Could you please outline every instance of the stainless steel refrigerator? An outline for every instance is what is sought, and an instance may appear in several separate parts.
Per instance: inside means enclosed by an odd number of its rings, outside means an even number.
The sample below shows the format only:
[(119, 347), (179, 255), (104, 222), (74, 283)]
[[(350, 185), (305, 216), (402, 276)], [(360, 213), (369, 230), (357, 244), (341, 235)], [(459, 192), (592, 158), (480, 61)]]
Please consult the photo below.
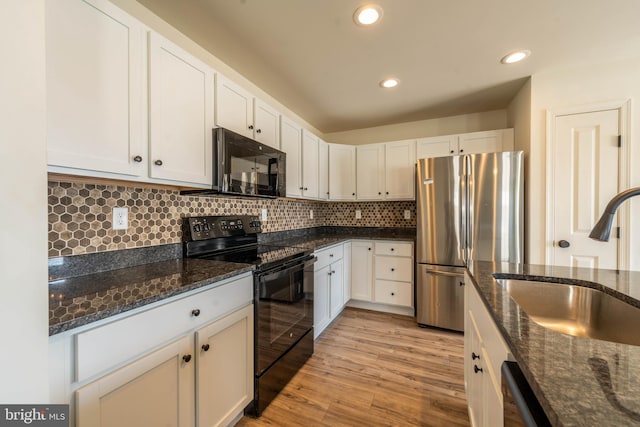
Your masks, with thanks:
[(416, 299), (417, 321), (421, 326), (427, 325), (460, 331), (464, 329), (464, 268), (471, 260), (520, 263), (523, 258), (523, 152), (511, 152), (489, 153), (420, 159), (417, 163), (417, 245), (416, 269), (417, 283)]

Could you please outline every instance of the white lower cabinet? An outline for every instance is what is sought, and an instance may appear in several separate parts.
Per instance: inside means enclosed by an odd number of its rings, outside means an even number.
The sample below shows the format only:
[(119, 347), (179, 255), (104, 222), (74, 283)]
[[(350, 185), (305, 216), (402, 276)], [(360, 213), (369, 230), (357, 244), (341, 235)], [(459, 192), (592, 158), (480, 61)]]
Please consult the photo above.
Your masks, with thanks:
[(196, 331), (196, 413), (199, 427), (226, 426), (251, 402), (253, 395), (253, 305), (235, 312)]
[(70, 426), (183, 426), (222, 426), (231, 424), (253, 397), (253, 279), (250, 273), (198, 290), (140, 309), (57, 335), (50, 337), (50, 392), (53, 402), (72, 404)]
[(322, 332), (340, 313), (343, 309), (345, 304), (345, 288), (349, 285), (345, 286), (344, 273), (344, 248), (343, 244), (338, 244), (315, 252), (317, 259), (314, 269), (314, 339), (318, 337)]
[(353, 300), (366, 301), (368, 302), (372, 301), (373, 279), (373, 252), (374, 242), (367, 240), (353, 240), (352, 244), (351, 263), (352, 267), (351, 272), (351, 297)]
[(193, 425), (194, 413), (194, 380), (193, 341), (191, 337), (184, 337), (151, 353), (140, 359), (79, 389), (76, 393), (76, 426), (123, 427), (137, 427), (145, 425), (187, 426)]
[(464, 369), (466, 394), (471, 425), (475, 427), (490, 427), (503, 425), (503, 404), (501, 388), (501, 365), (506, 360), (511, 360), (511, 355), (507, 346), (475, 288), (470, 278), (465, 273), (465, 316), (464, 357), (465, 365)]

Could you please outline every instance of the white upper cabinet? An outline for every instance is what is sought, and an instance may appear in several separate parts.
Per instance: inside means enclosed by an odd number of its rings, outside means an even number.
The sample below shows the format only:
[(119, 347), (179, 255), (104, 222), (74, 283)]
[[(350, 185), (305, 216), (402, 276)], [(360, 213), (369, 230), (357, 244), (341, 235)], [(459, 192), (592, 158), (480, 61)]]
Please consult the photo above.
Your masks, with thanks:
[(406, 140), (379, 144), (370, 144), (357, 147), (357, 200), (413, 200), (415, 196), (414, 170), (415, 160), (415, 140)]
[(280, 114), (274, 108), (257, 98), (254, 98), (254, 139), (262, 143), (270, 146), (279, 150), (280, 146), (279, 134)]
[(302, 186), (303, 188), (302, 193), (303, 197), (317, 199), (319, 196), (319, 188), (318, 184), (319, 174), (319, 138), (308, 131), (303, 129), (302, 148)]
[(279, 150), (279, 119), (280, 115), (275, 109), (254, 96), (242, 87), (218, 73), (216, 77), (216, 108), (215, 125), (226, 128), (270, 146)]
[(216, 73), (216, 102), (215, 123), (218, 127), (222, 127), (233, 131), (246, 137), (253, 138), (253, 95), (243, 88), (219, 73)]
[(319, 181), (318, 183), (319, 199), (323, 200), (327, 200), (329, 197), (329, 152), (328, 143), (320, 139), (319, 142), (319, 150), (318, 159), (319, 163), (318, 165), (319, 169), (318, 173)]
[(147, 175), (145, 108), (145, 33), (142, 24), (108, 2), (99, 0), (78, 1), (46, 2), (47, 151), (49, 168), (64, 167), (87, 171), (108, 172), (133, 176)]
[(302, 165), (301, 161), (302, 151), (302, 128), (295, 122), (285, 116), (281, 116), (280, 134), (281, 142), (281, 150), (286, 153), (286, 195), (292, 197), (300, 197), (302, 194)]
[(437, 157), (462, 154), (469, 154), (489, 152), (512, 151), (514, 148), (514, 139), (513, 128), (506, 129), (476, 132), (456, 135), (450, 135), (417, 139), (417, 159), (432, 157)]
[(156, 33), (150, 33), (149, 40), (150, 64), (149, 76), (150, 82), (149, 104), (150, 136), (150, 175), (154, 178), (211, 185), (212, 179), (213, 84), (214, 73), (212, 68)]
[(329, 143), (329, 200), (356, 200), (356, 150), (355, 146), (340, 144)]
[(385, 148), (384, 144), (370, 144), (356, 147), (356, 174), (357, 200), (380, 200), (384, 198), (384, 185), (385, 179), (384, 175), (385, 159)]
[(385, 198), (388, 200), (411, 200), (415, 199), (415, 175), (416, 153), (416, 140), (406, 140), (404, 141), (389, 142), (385, 144)]

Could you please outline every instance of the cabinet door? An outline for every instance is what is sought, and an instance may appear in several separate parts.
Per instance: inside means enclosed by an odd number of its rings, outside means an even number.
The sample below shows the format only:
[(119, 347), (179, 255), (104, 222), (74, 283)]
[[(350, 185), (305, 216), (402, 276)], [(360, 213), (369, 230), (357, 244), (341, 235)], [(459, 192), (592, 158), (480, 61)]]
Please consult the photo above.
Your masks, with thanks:
[(459, 154), (471, 154), (502, 151), (502, 135), (500, 131), (485, 131), (483, 132), (477, 132), (459, 135)]
[(336, 261), (330, 265), (331, 272), (330, 279), (330, 318), (333, 319), (341, 312), (344, 305), (344, 282), (343, 277), (344, 271), (343, 260)]
[(369, 241), (356, 241), (352, 241), (351, 256), (351, 298), (357, 300), (368, 301), (372, 301), (373, 275), (372, 269), (373, 253), (373, 242)]
[(385, 148), (384, 144), (371, 144), (356, 147), (356, 172), (357, 200), (380, 200), (384, 199)]
[(212, 181), (213, 84), (214, 73), (210, 67), (179, 47), (154, 32), (149, 34), (150, 66), (149, 74), (150, 82), (150, 166), (150, 176), (154, 178), (201, 184), (210, 186)]
[(329, 197), (329, 156), (328, 145), (324, 140), (319, 140), (318, 168), (319, 168), (318, 174), (319, 180), (318, 185), (319, 199), (323, 200), (327, 200)]
[(343, 265), (344, 269), (343, 274), (343, 306), (351, 299), (351, 291), (352, 259), (352, 242), (348, 242), (344, 244), (343, 261)]
[(445, 136), (441, 136), (425, 138), (421, 138), (417, 140), (416, 157), (418, 159), (434, 157), (438, 157), (454, 155), (458, 153), (458, 135), (447, 135)]
[(298, 124), (284, 116), (281, 116), (281, 125), (280, 129), (281, 145), (281, 150), (286, 153), (286, 196), (300, 197), (302, 194), (302, 178), (301, 174), (302, 168), (301, 158), (302, 152), (302, 129)]
[(76, 395), (76, 425), (81, 426), (114, 427), (165, 426), (194, 426), (194, 365), (192, 336), (189, 335), (162, 348), (116, 371), (77, 390)]
[(254, 382), (253, 367), (253, 304), (237, 311), (196, 331), (196, 351), (197, 373), (196, 378), (198, 427), (222, 426), (226, 426), (236, 417), (253, 398), (253, 386)]
[(331, 319), (330, 314), (330, 279), (331, 265), (328, 265), (314, 272), (314, 339), (317, 338), (324, 329), (329, 324)]
[(484, 370), (475, 372), (474, 366), (481, 370), (483, 366), (481, 358), (482, 356), (480, 338), (476, 323), (471, 312), (467, 312), (467, 328), (464, 335), (469, 337), (465, 341), (465, 353), (464, 357), (465, 363), (465, 371), (467, 387), (466, 391), (471, 425), (479, 427), (483, 426), (483, 419), (484, 415), (483, 410), (483, 378)]
[(215, 123), (217, 126), (226, 128), (253, 139), (253, 96), (246, 90), (220, 74), (216, 73), (216, 88)]
[[(147, 176), (145, 110), (144, 96), (146, 85), (145, 73), (145, 31), (140, 23), (107, 1), (98, 0), (46, 2), (46, 26), (47, 151), (48, 165), (137, 176)], [(139, 162), (133, 160), (137, 155), (144, 159)]]
[(303, 129), (302, 150), (302, 172), (303, 196), (307, 198), (312, 198), (316, 199), (319, 197), (318, 178), (318, 168), (319, 138), (307, 131)]
[(279, 129), (280, 115), (275, 109), (257, 98), (254, 98), (254, 139), (257, 141), (277, 149), (280, 149)]
[(329, 144), (329, 200), (355, 200), (356, 190), (356, 153), (355, 146), (336, 144)]
[(415, 186), (416, 140), (408, 140), (404, 141), (390, 142), (385, 144), (385, 196), (387, 200), (415, 200)]

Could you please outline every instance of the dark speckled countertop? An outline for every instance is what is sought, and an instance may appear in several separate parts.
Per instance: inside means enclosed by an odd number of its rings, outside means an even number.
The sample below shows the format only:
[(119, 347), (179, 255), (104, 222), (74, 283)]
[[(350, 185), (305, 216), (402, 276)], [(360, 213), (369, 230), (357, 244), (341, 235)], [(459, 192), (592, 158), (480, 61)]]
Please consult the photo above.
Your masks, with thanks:
[(56, 279), (49, 282), (49, 335), (53, 335), (142, 306), (232, 277), (254, 269), (253, 265), (216, 261), (179, 258), (73, 277)]
[[(151, 247), (131, 249), (49, 259), (49, 335), (56, 334), (207, 285), (253, 270), (254, 265), (217, 261), (182, 258), (182, 243)], [(352, 239), (415, 240), (415, 228), (375, 228), (320, 227), (322, 228), (260, 234), (260, 240), (264, 243), (301, 247), (314, 250)]]
[[(571, 336), (550, 330), (534, 323), (493, 277), (549, 281), (574, 284), (596, 288), (640, 307), (640, 272), (583, 269), (551, 266), (504, 264), (485, 262), (474, 262), (469, 269), (478, 290), (535, 394), (554, 426), (617, 426), (640, 425), (640, 346), (636, 346)], [(637, 328), (640, 335), (640, 325), (629, 325), (620, 327)]]

